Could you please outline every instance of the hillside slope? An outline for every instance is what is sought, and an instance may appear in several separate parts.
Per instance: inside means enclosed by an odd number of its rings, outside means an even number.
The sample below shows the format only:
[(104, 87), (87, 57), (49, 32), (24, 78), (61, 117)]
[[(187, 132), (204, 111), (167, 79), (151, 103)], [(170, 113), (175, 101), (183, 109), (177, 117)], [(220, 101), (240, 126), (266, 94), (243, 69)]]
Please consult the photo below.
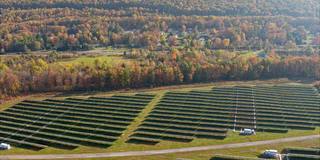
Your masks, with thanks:
[(124, 0), (98, 0), (94, 1), (86, 0), (81, 1), (79, 0), (54, 0), (50, 1), (42, 0), (37, 1), (29, 0), (14, 0), (10, 1), (4, 1), (0, 2), (0, 8), (20, 8), (24, 9), (29, 8), (63, 8), (65, 7), (78, 9), (87, 7), (92, 8), (117, 9), (125, 9), (135, 7), (143, 8), (147, 11), (178, 15), (235, 15), (250, 16), (254, 15), (259, 16), (280, 15), (297, 16), (314, 16), (316, 12), (316, 8), (319, 2), (316, 0), (270, 0), (266, 1), (258, 0), (244, 0), (240, 2), (236, 0), (217, 0), (213, 1), (209, 0), (168, 0), (164, 1), (160, 0), (136, 0), (132, 1)]

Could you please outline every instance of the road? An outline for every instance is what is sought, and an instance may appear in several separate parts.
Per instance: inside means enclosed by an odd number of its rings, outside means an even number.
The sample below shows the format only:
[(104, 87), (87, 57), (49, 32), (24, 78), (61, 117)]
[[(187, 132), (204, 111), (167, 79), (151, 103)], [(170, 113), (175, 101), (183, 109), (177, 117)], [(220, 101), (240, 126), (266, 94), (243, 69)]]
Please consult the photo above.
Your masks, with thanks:
[[(118, 49), (108, 50), (106, 48), (100, 47), (101, 48), (97, 48), (90, 50), (86, 50), (80, 51), (82, 50), (76, 51), (55, 51), (60, 55), (67, 55), (71, 54), (88, 55), (96, 54), (105, 55), (123, 55), (125, 50)], [(56, 50), (41, 50), (39, 51), (34, 51), (30, 52), (32, 55), (37, 56), (47, 55)], [(15, 52), (16, 53), (12, 53), (0, 54), (0, 57), (11, 57), (16, 56), (25, 55), (25, 53)]]
[(4, 155), (0, 156), (0, 160), (5, 160), (18, 159), (29, 160), (50, 159), (74, 159), (97, 158), (119, 157), (138, 156), (146, 156), (163, 154), (167, 154), (187, 152), (202, 151), (209, 150), (226, 149), (246, 147), (262, 145), (266, 145), (282, 143), (289, 142), (297, 141), (301, 141), (313, 139), (319, 139), (320, 135), (312, 135), (310, 136), (296, 137), (279, 139), (262, 141), (250, 142), (230, 144), (216, 145), (208, 146), (194, 147), (174, 149), (160, 150), (138, 151), (121, 152), (101, 153), (76, 154), (59, 154), (37, 155)]

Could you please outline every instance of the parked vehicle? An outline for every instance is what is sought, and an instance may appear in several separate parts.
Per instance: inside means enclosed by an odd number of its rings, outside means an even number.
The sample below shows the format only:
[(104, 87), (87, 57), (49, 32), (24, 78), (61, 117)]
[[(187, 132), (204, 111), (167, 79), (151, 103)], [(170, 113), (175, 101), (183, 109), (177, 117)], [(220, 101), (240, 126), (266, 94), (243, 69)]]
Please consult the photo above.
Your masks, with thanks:
[(263, 158), (276, 158), (280, 156), (280, 155), (277, 150), (265, 150), (262, 155)]
[(10, 150), (11, 148), (10, 144), (2, 143), (0, 143), (0, 150)]
[(252, 135), (256, 134), (254, 129), (245, 129), (240, 131), (240, 135)]

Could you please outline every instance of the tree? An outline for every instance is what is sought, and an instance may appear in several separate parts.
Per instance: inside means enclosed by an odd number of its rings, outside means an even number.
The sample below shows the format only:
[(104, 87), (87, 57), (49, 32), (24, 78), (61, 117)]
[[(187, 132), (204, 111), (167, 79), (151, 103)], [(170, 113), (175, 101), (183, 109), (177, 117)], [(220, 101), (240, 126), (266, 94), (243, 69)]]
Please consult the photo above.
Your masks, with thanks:
[(41, 50), (42, 49), (42, 45), (40, 41), (39, 41), (36, 40), (32, 42), (30, 46), (30, 49), (33, 51)]
[(224, 48), (228, 48), (230, 44), (230, 40), (228, 39), (224, 39), (223, 42), (223, 46)]
[(20, 83), (19, 79), (18, 79), (17, 75), (14, 74), (11, 70), (7, 69), (8, 70), (5, 70), (3, 74), (0, 74), (0, 92), (6, 95), (10, 95), (14, 96), (18, 94), (20, 89), (21, 84)]
[(306, 50), (306, 54), (310, 56), (310, 55), (314, 54), (314, 49), (310, 46), (308, 46)]

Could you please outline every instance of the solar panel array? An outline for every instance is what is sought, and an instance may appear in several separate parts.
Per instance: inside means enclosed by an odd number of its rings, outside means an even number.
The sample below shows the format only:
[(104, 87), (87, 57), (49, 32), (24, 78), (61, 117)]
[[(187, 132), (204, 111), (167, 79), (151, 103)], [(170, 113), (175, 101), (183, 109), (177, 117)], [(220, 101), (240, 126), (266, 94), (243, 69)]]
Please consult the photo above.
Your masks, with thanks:
[(155, 144), (163, 140), (189, 142), (196, 138), (224, 139), (227, 135), (227, 130), (240, 130), (246, 128), (255, 129), (259, 131), (285, 133), (290, 129), (314, 130), (316, 126), (320, 126), (320, 99), (319, 94), (316, 89), (310, 86), (298, 85), (280, 85), (276, 86), (246, 86), (224, 87), (216, 87), (209, 91), (197, 90), (186, 92), (168, 92), (165, 95), (146, 119), (131, 136), (130, 142), (138, 143)]
[(137, 94), (132, 96), (124, 96), (119, 95), (106, 98), (100, 97), (91, 97), (87, 99), (69, 98), (62, 100), (49, 99), (41, 101), (26, 100), (5, 110), (0, 113), (0, 141), (8, 143), (18, 147), (36, 150), (40, 150), (49, 147), (64, 149), (73, 149), (80, 146), (103, 147), (109, 147), (117, 140), (136, 117), (149, 102), (153, 99), (154, 95), (142, 94)]

